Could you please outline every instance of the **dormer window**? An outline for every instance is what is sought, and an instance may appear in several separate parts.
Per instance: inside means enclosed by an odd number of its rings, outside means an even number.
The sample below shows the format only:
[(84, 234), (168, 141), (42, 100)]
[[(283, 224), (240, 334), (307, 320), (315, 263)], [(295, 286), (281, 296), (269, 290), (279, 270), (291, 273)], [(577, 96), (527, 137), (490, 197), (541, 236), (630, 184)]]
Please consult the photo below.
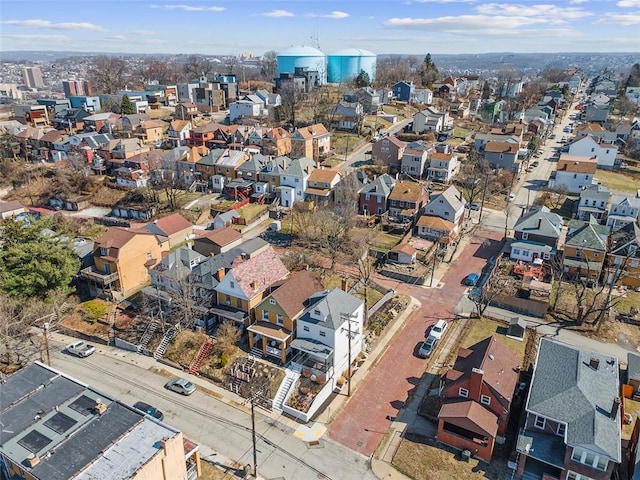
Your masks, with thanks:
[(100, 247), (99, 252), (100, 256), (106, 256), (108, 251), (107, 248), (103, 247)]

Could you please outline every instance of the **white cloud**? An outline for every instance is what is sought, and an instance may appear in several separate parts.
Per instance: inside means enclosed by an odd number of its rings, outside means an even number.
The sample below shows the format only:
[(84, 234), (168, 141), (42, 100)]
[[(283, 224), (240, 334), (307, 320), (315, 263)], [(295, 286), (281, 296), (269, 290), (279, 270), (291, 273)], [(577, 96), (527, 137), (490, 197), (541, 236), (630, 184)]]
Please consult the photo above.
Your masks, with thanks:
[(621, 0), (616, 3), (617, 7), (624, 8), (632, 8), (639, 7), (640, 9), (640, 0)]
[(541, 25), (546, 25), (551, 23), (548, 18), (538, 17), (498, 16), (482, 15), (464, 15), (460, 16), (449, 16), (434, 18), (391, 18), (383, 23), (387, 26), (392, 27), (425, 30), (430, 30), (447, 31), (453, 33), (469, 33), (472, 31), (481, 31), (485, 33), (490, 33), (495, 31), (498, 34), (510, 29), (515, 29), (536, 24)]
[(69, 37), (65, 35), (57, 35), (23, 34), (7, 34), (5, 35), (0, 35), (0, 38), (12, 39), (21, 40), (39, 40), (52, 41), (56, 42), (69, 41)]
[(148, 30), (135, 30), (130, 33), (132, 33), (136, 35), (147, 36), (155, 35), (159, 32)]
[(12, 20), (1, 22), (5, 24), (33, 28), (43, 28), (63, 30), (78, 30), (105, 31), (109, 31), (101, 26), (86, 22), (72, 22), (54, 23), (48, 20), (36, 19), (29, 19), (27, 20)]
[(570, 0), (569, 3), (570, 4), (581, 4), (586, 3), (589, 1), (587, 0)]
[(287, 17), (293, 17), (294, 15), (293, 13), (286, 10), (274, 10), (272, 11), (263, 13), (262, 15), (268, 17), (276, 18)]
[(640, 12), (636, 13), (622, 14), (607, 14), (602, 18), (595, 22), (597, 24), (606, 24), (626, 26), (640, 24)]
[(512, 4), (504, 4), (490, 3), (481, 5), (475, 8), (478, 13), (488, 15), (521, 16), (526, 17), (547, 16), (556, 19), (574, 19), (587, 17), (593, 14), (578, 7), (563, 7), (547, 4), (528, 5)]
[(182, 10), (188, 12), (199, 12), (206, 11), (219, 12), (226, 11), (224, 7), (213, 6), (207, 7), (186, 5), (182, 4), (168, 4), (166, 5), (150, 5), (151, 8), (171, 10)]
[(310, 14), (306, 15), (309, 17), (316, 18), (342, 19), (349, 17), (349, 14), (345, 12), (337, 11), (333, 11), (329, 14)]
[(120, 41), (124, 41), (128, 38), (123, 35), (112, 35), (114, 36), (104, 37), (108, 40)]
[(444, 4), (449, 3), (477, 3), (478, 0), (415, 0), (416, 2), (421, 3), (440, 3)]

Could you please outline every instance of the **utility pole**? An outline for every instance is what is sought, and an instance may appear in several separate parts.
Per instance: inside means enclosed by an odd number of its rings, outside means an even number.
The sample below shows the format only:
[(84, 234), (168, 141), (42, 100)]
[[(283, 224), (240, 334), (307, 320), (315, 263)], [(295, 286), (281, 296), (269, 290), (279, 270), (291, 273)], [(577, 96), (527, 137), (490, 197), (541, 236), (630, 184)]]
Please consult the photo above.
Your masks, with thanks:
[(44, 322), (43, 327), (44, 341), (46, 353), (47, 365), (51, 366), (50, 352), (48, 335), (49, 327), (50, 327), (49, 322)]
[(348, 361), (347, 396), (350, 397), (351, 391), (352, 362), (352, 336), (351, 323), (354, 319), (353, 316), (347, 313), (341, 313), (340, 315), (342, 320), (347, 322), (348, 344)]
[(252, 438), (253, 460), (253, 474), (255, 479), (259, 478), (258, 477), (257, 464), (257, 451), (256, 440), (255, 417), (255, 396), (252, 392), (251, 401), (251, 409), (252, 431)]

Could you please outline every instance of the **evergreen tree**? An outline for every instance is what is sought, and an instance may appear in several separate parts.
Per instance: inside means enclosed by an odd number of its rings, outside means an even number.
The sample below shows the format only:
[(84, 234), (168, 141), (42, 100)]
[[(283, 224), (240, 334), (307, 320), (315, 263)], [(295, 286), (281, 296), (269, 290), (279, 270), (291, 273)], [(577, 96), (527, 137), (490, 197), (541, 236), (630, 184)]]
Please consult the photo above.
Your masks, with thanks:
[(425, 57), (421, 69), (420, 74), (422, 85), (426, 87), (431, 88), (433, 84), (438, 80), (439, 76), (439, 72), (437, 67), (433, 61), (429, 52)]
[(368, 86), (371, 84), (370, 79), (370, 78), (367, 72), (363, 70), (361, 70), (357, 77), (355, 79), (355, 86), (359, 88)]
[(129, 96), (125, 94), (124, 96), (123, 94), (122, 100), (120, 106), (120, 113), (125, 115), (130, 114), (135, 114), (136, 110), (134, 105)]

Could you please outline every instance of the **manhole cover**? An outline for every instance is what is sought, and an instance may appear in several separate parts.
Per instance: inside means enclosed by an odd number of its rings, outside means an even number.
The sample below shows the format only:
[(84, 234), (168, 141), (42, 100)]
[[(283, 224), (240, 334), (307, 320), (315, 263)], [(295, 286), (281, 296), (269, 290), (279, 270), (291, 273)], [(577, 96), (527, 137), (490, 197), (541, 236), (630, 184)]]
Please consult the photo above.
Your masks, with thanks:
[(361, 441), (359, 441), (355, 444), (359, 447), (361, 447), (363, 444), (363, 442)]

